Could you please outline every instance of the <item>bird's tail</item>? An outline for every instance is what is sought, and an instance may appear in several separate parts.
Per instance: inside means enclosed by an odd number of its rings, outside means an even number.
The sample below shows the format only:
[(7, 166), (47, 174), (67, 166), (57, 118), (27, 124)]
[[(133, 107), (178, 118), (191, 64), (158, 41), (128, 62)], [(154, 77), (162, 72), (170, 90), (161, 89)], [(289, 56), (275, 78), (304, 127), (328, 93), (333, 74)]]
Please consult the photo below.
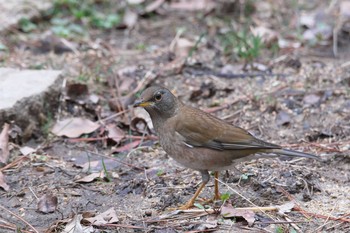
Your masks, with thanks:
[(314, 155), (302, 152), (295, 151), (291, 150), (283, 149), (277, 149), (273, 150), (273, 153), (275, 153), (279, 155), (284, 155), (294, 157), (302, 157), (318, 160), (322, 160), (319, 157)]

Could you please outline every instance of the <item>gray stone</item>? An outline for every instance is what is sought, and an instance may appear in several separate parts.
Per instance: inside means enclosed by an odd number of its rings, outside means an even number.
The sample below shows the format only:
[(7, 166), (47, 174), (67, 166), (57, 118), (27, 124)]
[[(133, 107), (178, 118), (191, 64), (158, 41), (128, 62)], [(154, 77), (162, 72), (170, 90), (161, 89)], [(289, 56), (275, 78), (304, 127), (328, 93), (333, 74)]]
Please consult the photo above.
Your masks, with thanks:
[(41, 127), (47, 123), (57, 110), (59, 103), (59, 96), (61, 92), (62, 80), (61, 71), (49, 70), (20, 70), (5, 68), (0, 68), (0, 127), (6, 122), (13, 123), (21, 128), (23, 133), (23, 139), (26, 140), (30, 138), (33, 133), (38, 135), (42, 134)]
[(55, 1), (49, 0), (9, 0), (0, 0), (0, 13), (1, 11), (0, 18), (0, 32), (8, 28), (13, 25), (17, 24), (21, 18), (27, 18), (29, 19), (40, 15), (40, 11), (47, 10), (53, 6), (54, 2)]

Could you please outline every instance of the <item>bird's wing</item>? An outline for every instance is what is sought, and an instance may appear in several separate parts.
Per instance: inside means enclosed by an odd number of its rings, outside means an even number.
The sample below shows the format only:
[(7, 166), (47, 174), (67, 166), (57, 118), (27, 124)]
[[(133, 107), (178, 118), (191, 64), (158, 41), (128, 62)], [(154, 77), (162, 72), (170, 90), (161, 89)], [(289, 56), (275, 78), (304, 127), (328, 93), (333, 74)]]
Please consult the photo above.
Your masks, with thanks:
[[(259, 140), (243, 129), (227, 123), (209, 114), (194, 108), (184, 106), (185, 110), (181, 113), (186, 115), (178, 118), (175, 127), (175, 132), (186, 145), (192, 147), (205, 147), (218, 150), (222, 150), (227, 149), (231, 150), (254, 149), (277, 149), (281, 148), (280, 146)], [(182, 119), (190, 119), (184, 122)]]

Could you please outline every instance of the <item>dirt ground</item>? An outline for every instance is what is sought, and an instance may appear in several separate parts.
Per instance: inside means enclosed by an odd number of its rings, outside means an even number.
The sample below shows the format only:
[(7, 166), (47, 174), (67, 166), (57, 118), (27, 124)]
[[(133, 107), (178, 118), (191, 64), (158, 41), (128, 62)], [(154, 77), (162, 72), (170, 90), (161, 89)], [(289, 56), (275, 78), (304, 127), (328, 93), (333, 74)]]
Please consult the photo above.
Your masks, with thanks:
[[(48, 130), (59, 120), (69, 117), (84, 117), (97, 122), (102, 122), (100, 129), (75, 139), (43, 132), (33, 134), (32, 139), (26, 142), (12, 138), (10, 162), (22, 159), (14, 166), (2, 171), (10, 188), (8, 191), (0, 190), (0, 205), (8, 211), (0, 211), (0, 232), (12, 232), (11, 227), (19, 232), (32, 231), (29, 224), (39, 232), (64, 232), (65, 227), (76, 216), (86, 217), (99, 214), (113, 208), (117, 218), (116, 222), (94, 225), (92, 231), (80, 229), (71, 232), (304, 232), (350, 232), (350, 69), (349, 60), (350, 43), (340, 45), (338, 57), (332, 56), (332, 44), (281, 49), (273, 55), (267, 48), (254, 60), (255, 67), (244, 67), (246, 61), (225, 56), (218, 35), (227, 26), (219, 19), (231, 14), (223, 12), (224, 6), (220, 5), (212, 12), (168, 11), (147, 16), (140, 16), (131, 29), (91, 30), (88, 38), (67, 39), (74, 50), (62, 53), (44, 49), (42, 37), (49, 28), (44, 18), (38, 21), (39, 28), (31, 33), (14, 30), (7, 32), (2, 41), (10, 49), (2, 54), (1, 66), (20, 68), (63, 69), (68, 83), (83, 83), (88, 89), (88, 94), (71, 96), (63, 89), (60, 108), (48, 124)], [(224, 202), (235, 207), (259, 207), (280, 206), (293, 201), (291, 210), (280, 214), (275, 211), (256, 211), (253, 224), (249, 226), (243, 217), (224, 218), (220, 213), (223, 201), (208, 204), (208, 208), (215, 212), (201, 210), (201, 205), (192, 212), (170, 212), (191, 198), (202, 179), (197, 172), (181, 167), (164, 152), (155, 138), (153, 129), (140, 130), (148, 119), (146, 115), (132, 109), (131, 104), (137, 98), (132, 90), (154, 84), (163, 85), (172, 90), (184, 103), (200, 108), (241, 127), (246, 129), (259, 138), (291, 149), (303, 151), (320, 156), (321, 162), (307, 159), (261, 159), (238, 164), (237, 169), (220, 173), (220, 191), (230, 195)], [(49, 214), (38, 211), (38, 199), (46, 194), (57, 197), (57, 209)], [(125, 132), (124, 138), (117, 143), (106, 136), (106, 124), (115, 124)], [(284, 2), (280, 12), (270, 18), (272, 27), (295, 13), (286, 10), (289, 5)], [(186, 28), (180, 37), (192, 42), (193, 51), (174, 39), (181, 28)], [(200, 197), (209, 198), (214, 194), (213, 176)], [(84, 181), (78, 179), (107, 170), (108, 177)], [(18, 149), (24, 146), (36, 147), (36, 152), (23, 156)], [(85, 99), (92, 95), (98, 96), (100, 101), (92, 103)], [(226, 72), (238, 74), (252, 73), (257, 75), (236, 77)], [(279, 29), (278, 33), (291, 30), (287, 27)], [(87, 226), (92, 224), (82, 220), (80, 225)], [(107, 120), (102, 120), (116, 113), (119, 115)], [(185, 57), (181, 56), (183, 50), (187, 53)]]

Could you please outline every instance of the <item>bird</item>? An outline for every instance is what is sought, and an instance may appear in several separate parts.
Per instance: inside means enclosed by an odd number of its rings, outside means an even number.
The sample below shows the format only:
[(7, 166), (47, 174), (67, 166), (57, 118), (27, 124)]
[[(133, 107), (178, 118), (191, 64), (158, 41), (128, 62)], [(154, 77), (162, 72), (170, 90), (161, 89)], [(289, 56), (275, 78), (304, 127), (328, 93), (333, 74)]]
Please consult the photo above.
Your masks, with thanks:
[(319, 160), (319, 157), (307, 153), (284, 149), (281, 146), (260, 140), (244, 129), (229, 123), (199, 109), (186, 105), (182, 102), (167, 88), (160, 86), (150, 86), (141, 93), (140, 98), (134, 103), (134, 107), (143, 107), (149, 114), (155, 130), (158, 135), (160, 145), (165, 151), (170, 156), (176, 161), (183, 166), (200, 172), (202, 179), (201, 184), (191, 199), (178, 208), (183, 210), (193, 207), (197, 198), (210, 179), (209, 171), (213, 172), (215, 177), (214, 200), (220, 200), (220, 194), (218, 184), (218, 176), (220, 171), (232, 169), (239, 162), (264, 157), (278, 156), (301, 157)]

